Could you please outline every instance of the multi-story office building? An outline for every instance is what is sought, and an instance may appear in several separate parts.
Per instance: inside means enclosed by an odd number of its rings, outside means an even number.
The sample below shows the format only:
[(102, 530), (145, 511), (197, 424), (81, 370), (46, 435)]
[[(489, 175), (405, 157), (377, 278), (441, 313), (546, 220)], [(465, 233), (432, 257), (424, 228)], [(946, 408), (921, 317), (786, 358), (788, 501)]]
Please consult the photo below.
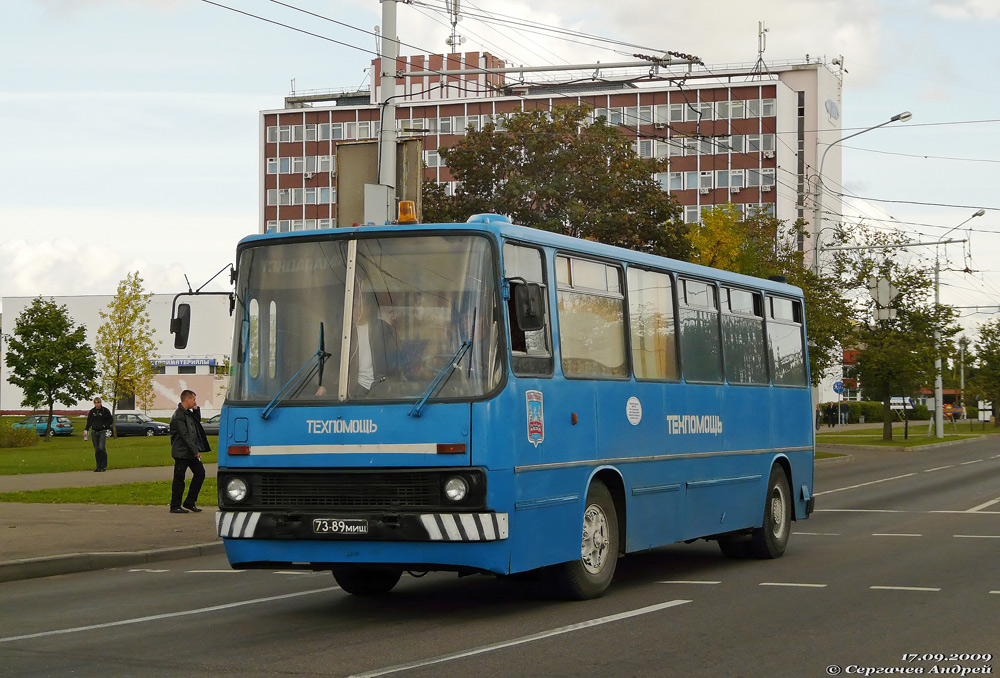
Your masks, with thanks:
[[(698, 66), (597, 70), (569, 81), (530, 84), (507, 73), (474, 71), (502, 68), (504, 64), (488, 53), (400, 57), (397, 70), (393, 91), (398, 135), (421, 138), (425, 177), (445, 184), (449, 192), (456, 186), (438, 151), (456, 143), (462, 135), (491, 121), (502, 126), (504, 114), (527, 109), (547, 109), (563, 104), (586, 104), (633, 139), (638, 156), (668, 158), (670, 167), (656, 179), (683, 206), (685, 222), (698, 222), (702, 208), (730, 202), (745, 210), (757, 205), (790, 222), (800, 217), (811, 221), (819, 142), (828, 144), (840, 137), (840, 75), (825, 64), (807, 61), (770, 66), (709, 68)], [(337, 147), (348, 142), (378, 138), (381, 85), (377, 60), (372, 63), (373, 88), (363, 91), (288, 96), (283, 109), (261, 112), (261, 232), (305, 230), (352, 225), (338, 222)], [(825, 187), (840, 185), (839, 146), (834, 146), (823, 167)], [(839, 212), (839, 202), (827, 194), (826, 212)]]

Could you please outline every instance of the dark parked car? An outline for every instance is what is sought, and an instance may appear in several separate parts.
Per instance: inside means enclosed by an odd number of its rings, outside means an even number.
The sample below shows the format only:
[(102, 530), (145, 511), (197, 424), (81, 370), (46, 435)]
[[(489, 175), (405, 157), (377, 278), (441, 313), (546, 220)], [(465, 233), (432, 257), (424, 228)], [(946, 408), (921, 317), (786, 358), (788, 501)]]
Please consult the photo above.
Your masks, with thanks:
[[(14, 428), (23, 428), (34, 429), (40, 435), (45, 435), (48, 419), (48, 415), (33, 415), (23, 420), (14, 424)], [(50, 436), (57, 435), (72, 435), (73, 431), (73, 425), (68, 418), (61, 416), (53, 416), (52, 421), (52, 429), (49, 433)]]
[(148, 436), (161, 435), (167, 435), (169, 431), (168, 425), (164, 423), (156, 421), (144, 414), (140, 413), (117, 413), (115, 416), (115, 422), (117, 430), (119, 436), (136, 435), (144, 435)]
[(206, 434), (209, 435), (218, 435), (220, 431), (221, 414), (217, 414), (202, 421), (202, 425)]

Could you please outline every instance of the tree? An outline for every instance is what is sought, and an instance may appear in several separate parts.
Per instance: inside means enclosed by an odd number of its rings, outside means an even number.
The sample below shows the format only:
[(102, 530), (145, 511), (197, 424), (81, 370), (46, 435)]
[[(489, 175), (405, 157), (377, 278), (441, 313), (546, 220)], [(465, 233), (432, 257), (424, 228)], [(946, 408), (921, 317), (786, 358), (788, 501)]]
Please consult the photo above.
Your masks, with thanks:
[(5, 336), (8, 346), (6, 360), (11, 373), (7, 381), (23, 390), (24, 396), (21, 404), (36, 409), (44, 405), (49, 415), (45, 438), (47, 442), (50, 435), (53, 411), (56, 401), (68, 407), (90, 396), (96, 377), (94, 352), (86, 341), (86, 328), (82, 325), (76, 326), (70, 317), (66, 306), (57, 306), (53, 300), (37, 297), (15, 320), (14, 334)]
[(809, 348), (810, 373), (813, 384), (818, 384), (824, 372), (842, 361), (841, 347), (851, 330), (850, 309), (843, 296), (845, 288), (838, 275), (817, 275), (805, 264), (803, 252), (798, 249), (799, 238), (804, 236), (802, 222), (789, 225), (762, 211), (756, 209), (744, 218), (734, 204), (716, 206), (704, 212), (701, 223), (691, 228), (688, 238), (692, 248), (691, 262), (758, 277), (784, 276), (786, 281), (803, 289)]
[(588, 125), (588, 107), (568, 106), (545, 111), (531, 110), (507, 116), (503, 131), (491, 122), (478, 131), (470, 130), (456, 145), (440, 151), (452, 175), (461, 185), (451, 198), (434, 182), (425, 182), (422, 199), (425, 221), (464, 221), (472, 214), (484, 212), (503, 213), (519, 224), (675, 258), (687, 259), (689, 248), (679, 206), (660, 188), (653, 175), (666, 170), (665, 160), (638, 158), (633, 143), (616, 126), (608, 125), (603, 117)]
[[(933, 382), (935, 377), (935, 359), (948, 353), (953, 335), (957, 334), (956, 313), (951, 307), (935, 304), (931, 299), (933, 288), (932, 272), (930, 268), (902, 261), (904, 249), (884, 246), (906, 244), (900, 238), (885, 234), (870, 233), (862, 229), (859, 233), (865, 249), (836, 253), (835, 262), (849, 288), (861, 291), (855, 300), (857, 322), (852, 333), (852, 345), (862, 348), (856, 367), (865, 397), (883, 402), (883, 440), (892, 440), (891, 397), (911, 395), (920, 387)], [(885, 278), (898, 292), (886, 307), (881, 307), (867, 291), (875, 281)], [(941, 343), (935, 342), (935, 331), (940, 332)]]
[(144, 292), (141, 275), (137, 272), (129, 274), (119, 283), (116, 294), (105, 311), (100, 311), (100, 317), (104, 321), (98, 330), (96, 344), (102, 376), (102, 392), (105, 398), (111, 401), (113, 413), (117, 408), (119, 398), (130, 395), (135, 396), (138, 405), (147, 407), (152, 399), (152, 368), (151, 361), (156, 346), (152, 338), (151, 320), (147, 309), (152, 294)]
[(984, 323), (979, 329), (976, 350), (978, 361), (978, 366), (974, 376), (969, 380), (968, 391), (980, 399), (993, 403), (994, 421), (994, 426), (1000, 426), (1000, 416), (996, 416), (998, 407), (1000, 407), (1000, 320), (995, 320)]

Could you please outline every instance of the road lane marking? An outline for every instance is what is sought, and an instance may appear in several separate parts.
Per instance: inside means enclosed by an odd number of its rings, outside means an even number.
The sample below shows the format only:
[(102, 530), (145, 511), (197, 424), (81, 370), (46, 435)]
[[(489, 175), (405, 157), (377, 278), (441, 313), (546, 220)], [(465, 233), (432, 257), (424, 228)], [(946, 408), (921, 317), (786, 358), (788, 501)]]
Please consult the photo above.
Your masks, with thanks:
[(793, 534), (797, 535), (810, 536), (841, 536), (841, 533), (832, 533), (810, 532), (794, 532)]
[(823, 588), (827, 587), (827, 584), (810, 583), (777, 582), (761, 582), (758, 586), (788, 587), (818, 588)]
[(886, 509), (818, 509), (814, 512), (846, 512), (869, 513), (907, 513), (907, 511)]
[[(969, 510), (937, 510), (917, 511), (878, 509), (816, 509), (815, 513), (837, 512), (844, 513), (884, 513), (907, 514), (948, 514), (967, 515), (972, 512)], [(976, 515), (1000, 515), (1000, 511), (982, 511), (980, 510), (975, 512)]]
[(945, 466), (937, 467), (925, 470), (924, 473), (927, 473), (946, 469), (951, 468), (955, 465), (949, 465)]
[(208, 613), (250, 605), (328, 592), (338, 590), (340, 586), (333, 586), (305, 591), (243, 601), (208, 607), (136, 618), (78, 627), (0, 638), (0, 643), (31, 639), (114, 627), (185, 616)]
[(656, 582), (659, 584), (668, 584), (691, 585), (716, 585), (721, 583), (721, 581), (697, 580), (667, 580)]
[(165, 569), (138, 568), (133, 569), (129, 569), (128, 571), (134, 573), (138, 572), (149, 573), (161, 573), (168, 572), (171, 570)]
[(221, 569), (205, 569), (203, 570), (189, 570), (184, 573), (199, 573), (218, 574), (243, 573), (247, 570)]
[(871, 536), (882, 537), (922, 537), (922, 534), (912, 533), (872, 533)]
[(906, 591), (929, 592), (938, 592), (942, 589), (934, 587), (918, 587), (896, 586), (870, 586), (870, 590), (891, 590)]
[(959, 463), (961, 464), (959, 465), (968, 465), (982, 462), (983, 460), (979, 459), (981, 460), (973, 460)]
[(692, 602), (688, 600), (675, 600), (604, 617), (598, 618), (513, 639), (440, 656), (373, 670), (365, 673), (353, 674), (350, 678), (373, 678), (464, 658), (536, 641), (563, 634), (654, 612)]
[(850, 486), (819, 492), (814, 492), (812, 496), (819, 496), (869, 486), (882, 483), (905, 478), (917, 475), (917, 473), (910, 473), (902, 475), (868, 482)]
[(952, 537), (959, 538), (969, 538), (992, 539), (1000, 539), (1000, 535), (973, 535), (957, 534)]
[(991, 500), (977, 506), (971, 508), (966, 511), (972, 513), (978, 512), (983, 509), (987, 508), (996, 504), (1000, 503), (1000, 498), (996, 498), (998, 499)]

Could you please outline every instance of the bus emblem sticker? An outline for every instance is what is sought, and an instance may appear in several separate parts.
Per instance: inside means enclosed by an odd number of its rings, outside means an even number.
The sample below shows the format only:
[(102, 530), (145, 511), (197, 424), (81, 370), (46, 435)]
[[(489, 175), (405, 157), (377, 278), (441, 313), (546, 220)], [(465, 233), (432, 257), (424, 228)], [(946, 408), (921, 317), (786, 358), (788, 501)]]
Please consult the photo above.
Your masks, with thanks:
[(536, 447), (544, 441), (544, 427), (543, 396), (542, 392), (535, 390), (530, 390), (526, 392), (527, 417), (527, 433), (528, 441)]
[(637, 397), (633, 396), (628, 399), (626, 406), (626, 415), (629, 422), (634, 426), (640, 424), (642, 417), (642, 407), (641, 403)]

